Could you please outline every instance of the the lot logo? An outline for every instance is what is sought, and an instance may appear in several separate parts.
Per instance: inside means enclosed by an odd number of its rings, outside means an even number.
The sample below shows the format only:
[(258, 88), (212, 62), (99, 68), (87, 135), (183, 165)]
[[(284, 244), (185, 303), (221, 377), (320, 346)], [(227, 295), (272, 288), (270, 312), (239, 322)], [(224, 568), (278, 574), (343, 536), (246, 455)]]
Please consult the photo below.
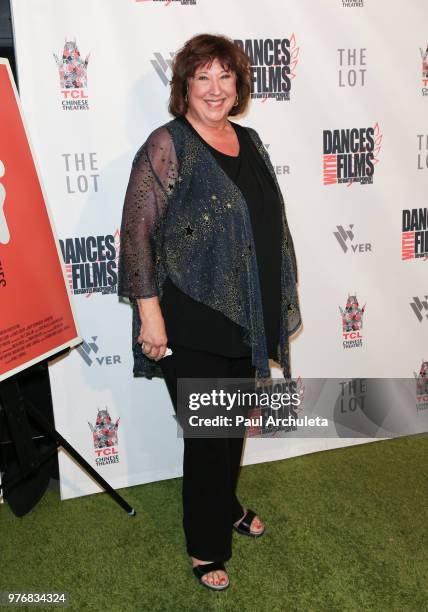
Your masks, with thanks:
[(349, 295), (344, 309), (339, 307), (342, 323), (343, 348), (351, 348), (362, 347), (363, 343), (362, 329), (363, 327), (363, 318), (366, 305), (361, 308), (358, 301), (356, 294)]
[(366, 389), (366, 379), (351, 379), (351, 380), (339, 382), (340, 391), (339, 396), (339, 409), (342, 414), (347, 413), (353, 413), (357, 411), (364, 411), (367, 387)]
[[(353, 229), (355, 224), (350, 224), (348, 229), (340, 225), (336, 227), (337, 231), (333, 233), (344, 253), (350, 252), (351, 253), (364, 253), (371, 252), (372, 248), (371, 243), (353, 243), (355, 236)], [(349, 247), (347, 246), (349, 241)]]
[(80, 193), (86, 193), (89, 191), (98, 192), (99, 186), (98, 179), (99, 179), (97, 155), (94, 151), (89, 153), (62, 153), (61, 155), (64, 159), (66, 174), (65, 176), (67, 193), (71, 194)]
[(323, 130), (323, 181), (325, 186), (338, 183), (345, 183), (349, 186), (356, 182), (363, 184), (373, 184), (374, 166), (379, 161), (377, 157), (381, 148), (382, 136), (377, 122), (374, 127), (327, 130)]
[(76, 38), (73, 42), (66, 39), (61, 59), (53, 53), (58, 68), (61, 91), (62, 105), (63, 110), (88, 110), (88, 97), (85, 91), (87, 87), (87, 68), (89, 60), (89, 54), (84, 61), (80, 56), (80, 52), (76, 43)]
[(172, 73), (172, 59), (174, 56), (174, 52), (169, 53), (170, 58), (165, 58), (160, 53), (156, 52), (154, 55), (155, 59), (151, 60), (151, 63), (156, 72), (165, 86), (168, 86), (170, 81), (169, 75), (173, 74)]
[(428, 258), (428, 208), (421, 208), (417, 209), (406, 209), (402, 211), (402, 260), (407, 260), (417, 258)]
[(92, 434), (95, 454), (95, 462), (97, 466), (109, 464), (119, 463), (118, 440), (118, 436), (117, 432), (120, 419), (113, 423), (107, 408), (98, 410), (95, 426), (88, 422)]
[(416, 406), (417, 410), (424, 410), (428, 409), (428, 361), (423, 360), (418, 374), (414, 372), (416, 387)]
[(366, 48), (361, 48), (357, 49), (353, 48), (341, 48), (337, 50), (339, 54), (339, 87), (346, 87), (365, 86), (366, 64)]
[(423, 299), (421, 299), (418, 297), (413, 297), (413, 301), (410, 303), (410, 307), (411, 307), (419, 322), (423, 322), (424, 318), (428, 319), (428, 295), (425, 295)]
[(428, 169), (428, 134), (417, 134), (418, 143), (418, 147), (417, 168), (419, 170), (424, 170)]
[(251, 98), (266, 100), (270, 98), (279, 101), (285, 101), (290, 99), (291, 81), (296, 75), (294, 71), (298, 63), (299, 49), (296, 44), (296, 39), (294, 33), (290, 38), (266, 39), (235, 39), (235, 43), (239, 45), (249, 55), (251, 66)]
[(422, 69), (422, 96), (428, 96), (428, 44), (426, 49), (420, 48), (420, 51), (422, 63), (421, 69)]
[[(5, 214), (4, 209), (5, 202), (6, 198), (6, 190), (3, 184), (0, 181), (0, 244), (8, 244), (10, 237), (10, 233)], [(5, 172), (5, 168), (3, 163), (0, 159), (0, 179), (4, 177)]]
[(96, 363), (100, 366), (107, 366), (116, 365), (121, 363), (121, 359), (120, 355), (98, 355), (99, 349), (97, 342), (97, 336), (92, 336), (90, 341), (83, 340), (82, 344), (77, 347), (77, 351), (85, 362), (89, 367)]
[(67, 277), (69, 281), (70, 288), (74, 294), (82, 294), (89, 298), (93, 293), (100, 293), (104, 295), (117, 293), (117, 270), (120, 245), (120, 233), (117, 229), (114, 234), (93, 236), (67, 238), (59, 240), (61, 249), (65, 264)]

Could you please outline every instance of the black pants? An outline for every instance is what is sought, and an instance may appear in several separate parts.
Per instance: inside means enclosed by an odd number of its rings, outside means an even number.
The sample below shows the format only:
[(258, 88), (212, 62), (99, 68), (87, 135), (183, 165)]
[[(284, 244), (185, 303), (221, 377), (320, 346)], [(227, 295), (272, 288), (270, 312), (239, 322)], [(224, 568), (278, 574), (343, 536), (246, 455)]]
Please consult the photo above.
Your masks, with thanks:
[[(227, 561), (231, 556), (232, 525), (243, 516), (243, 509), (235, 494), (239, 473), (244, 437), (238, 438), (184, 438), (183, 475), (183, 522), (188, 554), (204, 561)], [(175, 345), (171, 347), (174, 354), (159, 361), (174, 408), (177, 413), (177, 378), (254, 378), (255, 372), (250, 357), (231, 358)]]

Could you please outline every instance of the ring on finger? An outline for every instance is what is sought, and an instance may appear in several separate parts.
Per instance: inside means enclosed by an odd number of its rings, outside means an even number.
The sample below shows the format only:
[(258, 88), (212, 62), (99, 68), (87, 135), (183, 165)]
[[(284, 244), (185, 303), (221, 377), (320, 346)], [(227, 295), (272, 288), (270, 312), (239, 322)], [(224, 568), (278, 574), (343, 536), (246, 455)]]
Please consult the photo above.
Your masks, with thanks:
[(141, 346), (142, 347), (142, 351), (147, 355), (151, 352), (153, 347), (150, 344), (150, 343), (143, 342)]

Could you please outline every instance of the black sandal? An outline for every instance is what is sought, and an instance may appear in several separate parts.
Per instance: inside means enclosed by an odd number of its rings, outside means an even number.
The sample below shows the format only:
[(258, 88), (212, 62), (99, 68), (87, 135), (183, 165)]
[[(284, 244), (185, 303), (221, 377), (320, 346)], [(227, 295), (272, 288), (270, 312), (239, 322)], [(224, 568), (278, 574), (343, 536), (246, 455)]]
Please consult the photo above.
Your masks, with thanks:
[(202, 585), (210, 589), (218, 591), (221, 590), (225, 590), (229, 585), (229, 578), (225, 585), (219, 584), (220, 585), (211, 584), (203, 580), (202, 581), (202, 577), (208, 573), (219, 570), (223, 571), (227, 573), (223, 562), (219, 561), (215, 561), (207, 564), (201, 564), (193, 567), (193, 572), (194, 574)]
[(238, 526), (233, 525), (233, 528), (240, 534), (255, 538), (262, 536), (264, 534), (265, 528), (260, 532), (256, 533), (251, 531), (251, 524), (253, 520), (256, 516), (256, 512), (248, 508), (246, 513), (242, 520), (240, 521)]

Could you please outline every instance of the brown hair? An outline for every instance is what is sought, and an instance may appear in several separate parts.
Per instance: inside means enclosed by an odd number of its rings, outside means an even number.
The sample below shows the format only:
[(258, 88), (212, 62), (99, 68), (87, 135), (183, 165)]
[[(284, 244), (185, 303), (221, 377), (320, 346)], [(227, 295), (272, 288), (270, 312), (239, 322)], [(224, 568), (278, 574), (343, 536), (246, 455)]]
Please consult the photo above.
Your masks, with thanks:
[(236, 75), (236, 84), (238, 99), (238, 104), (231, 109), (229, 115), (237, 115), (243, 112), (248, 104), (251, 90), (250, 77), (250, 61), (246, 53), (230, 39), (223, 36), (204, 34), (200, 34), (189, 39), (174, 57), (172, 68), (171, 90), (169, 104), (169, 112), (176, 117), (183, 115), (187, 112), (188, 105), (186, 100), (187, 86), (187, 79), (195, 74), (197, 68), (206, 65), (211, 65), (214, 60), (218, 59), (224, 69), (233, 71)]

